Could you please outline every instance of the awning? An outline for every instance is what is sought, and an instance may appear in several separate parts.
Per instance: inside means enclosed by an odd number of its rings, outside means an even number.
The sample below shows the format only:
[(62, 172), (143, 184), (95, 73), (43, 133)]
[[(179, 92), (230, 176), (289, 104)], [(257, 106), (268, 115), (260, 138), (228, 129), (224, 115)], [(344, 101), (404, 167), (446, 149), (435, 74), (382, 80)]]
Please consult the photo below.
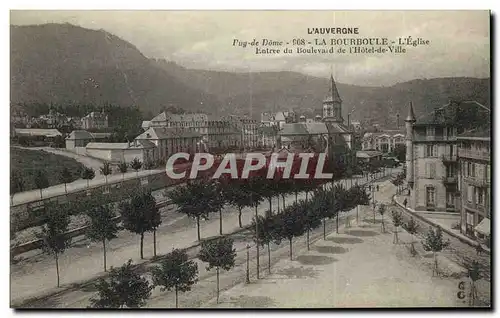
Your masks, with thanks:
[(475, 231), (476, 231), (484, 235), (489, 236), (490, 234), (490, 219), (486, 218), (485, 218), (475, 227)]

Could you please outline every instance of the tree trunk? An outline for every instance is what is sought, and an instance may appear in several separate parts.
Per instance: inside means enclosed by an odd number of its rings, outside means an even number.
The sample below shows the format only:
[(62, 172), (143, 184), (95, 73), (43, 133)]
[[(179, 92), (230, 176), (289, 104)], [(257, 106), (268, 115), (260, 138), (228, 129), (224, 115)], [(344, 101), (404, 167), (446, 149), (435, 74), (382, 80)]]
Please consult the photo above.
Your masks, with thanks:
[(375, 209), (374, 207), (373, 214), (373, 222), (375, 225), (376, 219), (376, 214)]
[(269, 216), (272, 216), (272, 198), (270, 197), (268, 198), (269, 204)]
[(306, 236), (307, 248), (308, 252), (310, 250), (309, 239), (310, 233), (309, 228), (306, 232)]
[(143, 259), (144, 259), (143, 254), (143, 248), (144, 236), (144, 232), (141, 233), (140, 244), (140, 258)]
[(270, 275), (271, 273), (271, 255), (270, 246), (270, 242), (267, 243), (268, 255), (268, 271)]
[(219, 302), (219, 267), (216, 267), (217, 284), (217, 305)]
[(106, 240), (107, 239), (103, 238), (103, 257), (104, 269), (105, 273), (107, 271), (106, 256)]
[(336, 219), (336, 232), (338, 235), (339, 231), (339, 212), (337, 212)]
[(58, 253), (55, 253), (56, 268), (57, 282), (57, 286), (59, 289), (60, 285), (60, 281), (59, 268), (58, 256)]
[(197, 237), (198, 241), (201, 241), (200, 230), (200, 223), (199, 216), (196, 217), (197, 227)]
[(40, 198), (43, 199), (42, 190), (42, 188), (38, 189), (40, 190)]
[(359, 205), (357, 205), (356, 208), (356, 223), (359, 224)]
[(240, 207), (238, 207), (239, 211), (238, 217), (239, 227), (242, 228), (242, 208)]
[(381, 219), (382, 224), (381, 222), (382, 229), (382, 233), (385, 233), (385, 227), (383, 215), (382, 216), (382, 221)]
[(282, 195), (283, 209), (284, 211), (285, 207), (285, 195)]
[(122, 184), (124, 180), (124, 173), (122, 173)]
[(65, 192), (67, 195), (67, 183), (64, 183), (65, 188)]
[(158, 256), (157, 255), (156, 248), (156, 229), (153, 230), (153, 234), (154, 250), (154, 257)]
[(179, 287), (175, 286), (175, 305), (177, 309), (178, 307), (178, 288)]
[(89, 189), (89, 179), (87, 179), (87, 186)]
[(219, 209), (219, 220), (220, 218), (219, 225), (219, 234), (222, 235), (223, 235), (223, 228), (222, 230), (223, 225), (222, 222), (223, 224), (222, 217), (222, 209)]
[(434, 260), (434, 264), (433, 275), (434, 277), (434, 271), (436, 274), (437, 277), (438, 275), (438, 265), (436, 252), (433, 252)]
[(290, 260), (294, 260), (292, 258), (292, 238), (289, 238), (289, 248)]
[(326, 239), (326, 218), (323, 218), (323, 235), (325, 241)]
[(280, 199), (278, 194), (277, 201), (277, 213), (280, 214)]
[(298, 203), (298, 193), (296, 190), (295, 195), (295, 202)]
[(258, 221), (257, 223), (258, 217), (258, 206), (256, 203), (255, 208), (255, 217), (256, 223), (255, 221), (256, 230), (255, 228), (256, 234), (256, 253), (257, 251), (256, 259), (256, 263), (257, 269), (256, 271), (257, 275), (257, 279), (259, 279), (260, 258), (259, 253), (259, 237), (257, 233), (259, 233), (258, 230)]
[(306, 191), (306, 195), (305, 200), (308, 201), (308, 191)]
[(106, 186), (108, 182), (107, 178), (107, 175), (105, 175), (105, 182)]

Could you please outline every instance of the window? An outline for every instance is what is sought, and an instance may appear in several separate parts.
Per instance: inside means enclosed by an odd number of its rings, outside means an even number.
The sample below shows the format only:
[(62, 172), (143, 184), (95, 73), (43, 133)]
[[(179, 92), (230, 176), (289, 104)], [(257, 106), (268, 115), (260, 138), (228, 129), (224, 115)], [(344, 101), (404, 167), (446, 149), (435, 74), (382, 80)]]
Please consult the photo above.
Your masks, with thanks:
[(450, 136), (454, 136), (454, 131), (453, 127), (448, 127), (446, 128), (447, 136), (452, 137)]
[(434, 206), (435, 204), (435, 191), (434, 187), (427, 187), (426, 190), (426, 205), (429, 206)]
[(472, 236), (474, 235), (473, 231), (474, 225), (474, 213), (467, 211), (466, 216), (466, 234), (470, 236)]
[(425, 168), (425, 177), (428, 179), (432, 179), (436, 178), (436, 168), (435, 163), (426, 163)]
[(447, 192), (446, 195), (446, 206), (450, 208), (454, 208), (455, 204), (455, 196), (453, 192)]
[(477, 188), (476, 195), (477, 193), (477, 201), (476, 203), (480, 205), (483, 205), (484, 207), (484, 189), (480, 188)]
[(468, 202), (472, 203), (473, 201), (474, 191), (474, 187), (470, 185), (468, 185), (467, 188), (467, 198)]
[(426, 157), (435, 157), (435, 149), (434, 145), (426, 145)]
[(467, 171), (466, 176), (470, 177), (472, 174), (472, 163), (468, 162), (467, 165)]
[(435, 136), (435, 131), (434, 127), (427, 127), (427, 128), (426, 132), (427, 136)]

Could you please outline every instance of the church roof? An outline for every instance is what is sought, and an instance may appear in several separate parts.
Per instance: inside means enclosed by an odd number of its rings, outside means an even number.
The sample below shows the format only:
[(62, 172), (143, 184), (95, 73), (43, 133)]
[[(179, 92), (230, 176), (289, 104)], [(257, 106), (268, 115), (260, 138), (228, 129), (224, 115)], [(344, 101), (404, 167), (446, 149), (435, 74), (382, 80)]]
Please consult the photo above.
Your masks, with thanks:
[(335, 81), (333, 77), (333, 75), (331, 75), (330, 82), (329, 94), (325, 100), (325, 102), (335, 102), (342, 103), (342, 101), (338, 92)]
[(405, 121), (414, 122), (415, 122), (416, 119), (415, 116), (413, 108), (412, 102), (410, 102), (409, 107), (408, 115)]
[(326, 125), (329, 134), (348, 133), (349, 133), (349, 131), (346, 126), (340, 123), (332, 122), (330, 122), (326, 124)]

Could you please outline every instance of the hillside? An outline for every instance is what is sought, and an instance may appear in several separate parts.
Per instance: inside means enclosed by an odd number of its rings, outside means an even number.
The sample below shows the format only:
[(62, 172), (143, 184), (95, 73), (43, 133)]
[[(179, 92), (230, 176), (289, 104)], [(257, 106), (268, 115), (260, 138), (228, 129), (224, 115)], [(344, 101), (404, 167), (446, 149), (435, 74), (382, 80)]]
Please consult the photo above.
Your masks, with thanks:
[[(237, 73), (186, 69), (174, 63), (163, 60), (155, 60), (158, 65), (187, 85), (212, 93), (219, 98), (226, 109), (233, 109), (236, 104), (241, 112), (250, 112), (250, 104), (254, 113), (269, 110), (294, 109), (304, 113), (320, 113), (322, 101), (328, 92), (329, 79), (309, 76), (294, 72)], [(346, 114), (355, 108), (352, 118), (359, 120), (378, 122), (388, 125), (394, 125), (398, 111), (402, 118), (406, 116), (408, 102), (412, 100), (417, 114), (427, 113), (440, 106), (447, 103), (449, 99), (474, 100), (489, 106), (490, 102), (490, 79), (464, 78), (435, 78), (437, 79), (414, 80), (403, 83), (399, 83), (389, 87), (366, 87), (337, 83), (338, 90), (343, 102), (344, 119), (348, 119)]]
[[(328, 92), (328, 79), (315, 77), (289, 71), (242, 73), (187, 69), (172, 62), (147, 58), (133, 45), (103, 30), (90, 30), (68, 24), (47, 24), (34, 26), (11, 26), (11, 103), (29, 102), (79, 104), (101, 104), (108, 103), (127, 107), (135, 105), (145, 114), (156, 114), (162, 109), (171, 104), (189, 111), (201, 110), (214, 114), (250, 114), (258, 120), (260, 112), (294, 109), (301, 113), (312, 115), (320, 113), (322, 101)], [(435, 78), (409, 81), (388, 87), (366, 87), (336, 83), (343, 102), (344, 118), (355, 107), (351, 120), (381, 123), (385, 126), (395, 126), (397, 112), (404, 119), (408, 102), (413, 101), (417, 116), (445, 104), (450, 98), (461, 99), (473, 99), (490, 106), (490, 79), (464, 78)]]
[(142, 110), (156, 113), (164, 106), (175, 104), (186, 109), (194, 110), (199, 109), (204, 105), (216, 105), (215, 99), (209, 94), (183, 84), (155, 65), (131, 44), (103, 30), (96, 31), (82, 28), (67, 24), (46, 24), (34, 26), (11, 26), (11, 99), (12, 103), (33, 101), (50, 103), (75, 102), (100, 104), (106, 102), (123, 106), (137, 106)]

